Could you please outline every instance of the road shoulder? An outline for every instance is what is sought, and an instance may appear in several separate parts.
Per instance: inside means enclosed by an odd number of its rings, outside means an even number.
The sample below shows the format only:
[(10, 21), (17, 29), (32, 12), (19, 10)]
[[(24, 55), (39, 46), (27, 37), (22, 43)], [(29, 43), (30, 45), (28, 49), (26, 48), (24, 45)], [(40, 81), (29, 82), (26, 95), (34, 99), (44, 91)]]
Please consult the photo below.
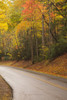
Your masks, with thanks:
[(12, 89), (9, 85), (3, 78), (0, 74), (0, 100), (12, 100), (13, 95), (12, 90)]

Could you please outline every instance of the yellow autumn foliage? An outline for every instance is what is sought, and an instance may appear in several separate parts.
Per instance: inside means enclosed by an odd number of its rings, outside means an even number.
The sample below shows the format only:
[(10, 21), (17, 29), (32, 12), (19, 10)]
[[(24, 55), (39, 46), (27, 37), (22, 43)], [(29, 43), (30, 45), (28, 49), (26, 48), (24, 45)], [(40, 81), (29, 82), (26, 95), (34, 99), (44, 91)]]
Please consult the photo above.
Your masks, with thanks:
[(64, 17), (62, 15), (58, 15), (57, 14), (56, 19), (62, 19)]
[(5, 32), (8, 28), (8, 27), (7, 23), (0, 23), (0, 28), (1, 30), (5, 30)]

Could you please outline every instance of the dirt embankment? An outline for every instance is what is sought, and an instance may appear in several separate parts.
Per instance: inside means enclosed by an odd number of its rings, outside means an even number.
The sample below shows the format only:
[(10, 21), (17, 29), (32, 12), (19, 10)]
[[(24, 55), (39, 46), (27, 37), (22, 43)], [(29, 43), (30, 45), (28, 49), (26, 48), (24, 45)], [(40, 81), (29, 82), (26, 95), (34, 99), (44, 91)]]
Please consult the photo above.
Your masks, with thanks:
[(67, 54), (63, 54), (65, 55), (60, 56), (54, 60), (50, 62), (51, 61), (46, 60), (45, 62), (45, 60), (41, 62), (36, 63), (32, 65), (31, 62), (32, 61), (18, 61), (20, 62), (12, 61), (0, 62), (0, 65), (5, 65), (17, 67), (31, 70), (36, 71), (43, 73), (52, 74), (57, 76), (61, 76), (67, 78)]
[(11, 88), (1, 76), (0, 77), (0, 100), (12, 100), (12, 96), (13, 98), (12, 93), (12, 89)]

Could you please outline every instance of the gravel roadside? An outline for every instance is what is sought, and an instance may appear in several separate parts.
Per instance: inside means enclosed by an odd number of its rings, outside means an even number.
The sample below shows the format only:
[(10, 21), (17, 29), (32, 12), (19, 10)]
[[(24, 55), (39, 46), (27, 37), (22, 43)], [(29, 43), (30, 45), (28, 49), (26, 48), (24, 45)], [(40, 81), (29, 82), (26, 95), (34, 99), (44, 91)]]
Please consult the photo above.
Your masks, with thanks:
[(0, 100), (12, 100), (13, 95), (12, 94), (12, 90), (10, 86), (8, 84), (2, 77), (1, 75), (0, 77)]

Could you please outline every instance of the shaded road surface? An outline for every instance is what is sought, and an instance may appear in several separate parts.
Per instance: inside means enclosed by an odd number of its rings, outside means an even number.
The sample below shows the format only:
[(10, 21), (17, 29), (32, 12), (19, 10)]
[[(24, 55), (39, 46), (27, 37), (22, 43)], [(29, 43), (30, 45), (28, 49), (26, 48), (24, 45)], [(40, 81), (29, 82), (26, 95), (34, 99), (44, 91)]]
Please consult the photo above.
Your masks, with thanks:
[(2, 66), (0, 66), (0, 73), (3, 77), (10, 85), (13, 89), (13, 100), (67, 100), (67, 85), (66, 81), (60, 81), (57, 79), (49, 77), (45, 75), (39, 75), (34, 73), (26, 72), (27, 71), (19, 70), (14, 68)]

